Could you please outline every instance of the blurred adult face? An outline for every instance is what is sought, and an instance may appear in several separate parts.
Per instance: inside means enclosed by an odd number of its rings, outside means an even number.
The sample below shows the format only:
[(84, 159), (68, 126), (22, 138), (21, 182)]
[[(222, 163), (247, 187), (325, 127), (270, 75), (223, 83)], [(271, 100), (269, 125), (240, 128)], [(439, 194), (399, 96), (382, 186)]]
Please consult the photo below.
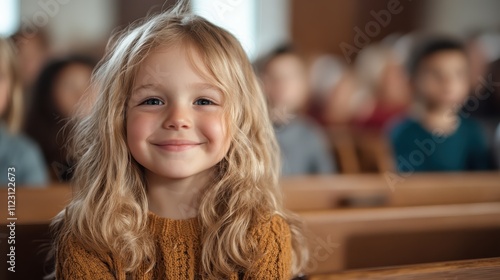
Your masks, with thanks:
[(53, 91), (55, 103), (59, 111), (63, 116), (68, 117), (72, 116), (78, 108), (78, 104), (82, 97), (87, 93), (89, 89), (92, 70), (89, 66), (82, 64), (75, 64), (77, 63), (66, 66), (58, 76)]
[(273, 108), (283, 108), (290, 112), (296, 111), (302, 107), (306, 100), (308, 91), (307, 86), (307, 79), (305, 66), (299, 57), (291, 54), (285, 54), (274, 58), (268, 63), (263, 76), (264, 89), (270, 101)]
[(417, 94), (422, 98), (427, 106), (431, 108), (442, 108), (453, 107), (464, 102), (467, 97), (470, 87), (468, 63), (466, 55), (460, 51), (451, 50), (438, 52), (424, 59), (418, 68), (413, 84)]

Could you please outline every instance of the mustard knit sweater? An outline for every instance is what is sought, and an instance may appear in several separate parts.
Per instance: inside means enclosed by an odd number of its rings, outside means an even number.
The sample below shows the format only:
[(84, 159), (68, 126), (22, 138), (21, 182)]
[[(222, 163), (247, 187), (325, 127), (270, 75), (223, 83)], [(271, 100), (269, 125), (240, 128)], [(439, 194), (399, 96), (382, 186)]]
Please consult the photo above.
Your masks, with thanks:
[[(175, 220), (160, 217), (149, 211), (148, 220), (148, 228), (153, 233), (156, 244), (156, 263), (152, 271), (145, 273), (145, 265), (140, 267), (137, 279), (156, 280), (201, 279), (200, 272), (201, 268), (200, 259), (201, 246), (200, 241), (200, 228), (197, 219)], [(270, 220), (262, 222), (251, 230), (251, 236), (256, 239), (262, 254), (261, 258), (255, 262), (252, 268), (244, 273), (240, 274), (240, 279), (236, 272), (227, 278), (231, 280), (244, 279), (290, 279), (291, 267), (291, 236), (288, 224), (280, 216), (273, 216)], [(56, 256), (56, 279), (79, 279), (106, 280), (111, 279), (124, 280), (129, 279), (114, 257), (98, 255), (85, 249), (75, 239), (58, 245)]]

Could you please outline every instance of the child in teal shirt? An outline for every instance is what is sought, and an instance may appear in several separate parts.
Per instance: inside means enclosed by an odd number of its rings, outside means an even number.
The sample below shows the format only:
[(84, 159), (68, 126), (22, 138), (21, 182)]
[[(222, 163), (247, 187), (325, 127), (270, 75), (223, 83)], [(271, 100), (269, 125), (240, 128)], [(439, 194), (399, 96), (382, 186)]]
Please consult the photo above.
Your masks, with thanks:
[(457, 171), (486, 170), (491, 168), (491, 155), (488, 149), (485, 135), (481, 128), (475, 121), (458, 116), (458, 111), (465, 100), (470, 89), (469, 72), (469, 63), (463, 46), (458, 42), (446, 39), (440, 39), (429, 42), (418, 49), (410, 66), (410, 71), (412, 88), (419, 107), (412, 116), (407, 118), (392, 129), (390, 137), (398, 171), (402, 172), (427, 171)]

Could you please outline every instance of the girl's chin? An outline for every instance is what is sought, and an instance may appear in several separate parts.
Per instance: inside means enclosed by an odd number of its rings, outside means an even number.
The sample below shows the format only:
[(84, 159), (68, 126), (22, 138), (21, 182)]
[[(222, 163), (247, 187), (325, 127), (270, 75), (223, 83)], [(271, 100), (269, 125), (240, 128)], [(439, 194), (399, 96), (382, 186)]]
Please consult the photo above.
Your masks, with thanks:
[(178, 168), (172, 168), (168, 170), (152, 170), (151, 175), (169, 180), (178, 180), (185, 179), (203, 174), (203, 173), (208, 170), (194, 170), (191, 165), (191, 167), (187, 166), (186, 168), (179, 168), (179, 166), (176, 167)]

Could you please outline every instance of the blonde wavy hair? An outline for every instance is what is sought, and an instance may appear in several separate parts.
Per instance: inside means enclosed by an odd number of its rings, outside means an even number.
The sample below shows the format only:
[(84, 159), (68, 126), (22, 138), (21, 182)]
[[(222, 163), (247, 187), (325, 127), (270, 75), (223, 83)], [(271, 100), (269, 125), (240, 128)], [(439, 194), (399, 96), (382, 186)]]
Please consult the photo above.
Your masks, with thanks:
[(23, 106), (24, 98), (22, 90), (22, 83), (17, 61), (15, 52), (15, 48), (12, 42), (8, 39), (0, 37), (0, 71), (5, 73), (10, 82), (10, 87), (8, 101), (6, 111), (0, 116), (3, 122), (5, 122), (8, 130), (12, 133), (18, 133), (22, 125), (24, 110)]
[(249, 239), (248, 231), (260, 220), (275, 215), (283, 217), (290, 226), (292, 237), (292, 273), (297, 274), (304, 266), (308, 255), (299, 220), (284, 209), (279, 184), (279, 151), (268, 113), (265, 99), (251, 65), (239, 42), (229, 33), (200, 17), (188, 14), (186, 5), (180, 5), (171, 10), (152, 17), (119, 34), (112, 42), (107, 53), (94, 74), (94, 82), (100, 89), (92, 111), (77, 123), (72, 134), (72, 157), (77, 159), (73, 180), (74, 194), (73, 201), (54, 219), (52, 226), (57, 230), (56, 243), (70, 236), (78, 238), (82, 245), (94, 251), (119, 256), (125, 270), (131, 274), (146, 260), (150, 269), (154, 266), (155, 246), (147, 229), (148, 205), (143, 168), (133, 158), (127, 146), (126, 135), (126, 105), (130, 96), (136, 74), (141, 63), (156, 47), (172, 44), (183, 44), (199, 54), (206, 69), (205, 77), (220, 89), (225, 99), (224, 115), (227, 121), (231, 143), (228, 153), (214, 168), (213, 182), (200, 194), (198, 218), (201, 226), (201, 264), (208, 278), (223, 278), (241, 269), (248, 269), (260, 253), (256, 242)]

